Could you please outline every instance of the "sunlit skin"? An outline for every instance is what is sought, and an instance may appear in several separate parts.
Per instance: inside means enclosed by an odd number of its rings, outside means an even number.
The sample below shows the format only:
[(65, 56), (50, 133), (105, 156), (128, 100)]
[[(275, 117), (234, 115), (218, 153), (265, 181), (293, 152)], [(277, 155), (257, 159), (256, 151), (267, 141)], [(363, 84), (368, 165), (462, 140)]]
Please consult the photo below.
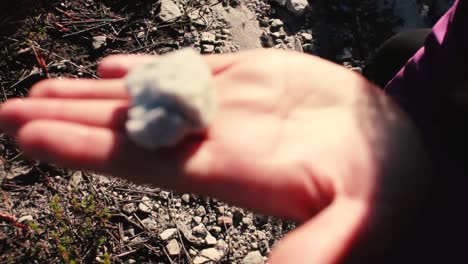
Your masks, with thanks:
[[(367, 109), (363, 101), (381, 100), (385, 96), (359, 75), (339, 66), (316, 57), (290, 52), (267, 50), (254, 50), (235, 54), (206, 56), (205, 59), (213, 73), (219, 109), (212, 125), (204, 136), (191, 138), (174, 148), (148, 151), (138, 147), (127, 139), (124, 128), (128, 99), (123, 78), (133, 67), (157, 57), (132, 55), (122, 55), (105, 58), (99, 66), (100, 80), (86, 80), (48, 79), (33, 86), (27, 99), (10, 99), (0, 108), (0, 128), (17, 137), (21, 147), (27, 156), (66, 167), (88, 169), (142, 183), (152, 184), (182, 192), (194, 192), (219, 198), (232, 204), (240, 205), (261, 213), (292, 219), (303, 224), (283, 238), (274, 248), (269, 259), (269, 263), (332, 263), (341, 262), (360, 235), (363, 226), (369, 219), (371, 209), (386, 201), (377, 197), (382, 179), (382, 165), (378, 160), (373, 140), (375, 135), (387, 139), (394, 129), (392, 122), (405, 122), (389, 107), (381, 109)], [(373, 126), (372, 115), (382, 115), (384, 124)], [(399, 175), (394, 175), (393, 181), (398, 181)], [(388, 132), (378, 129), (390, 127)]]

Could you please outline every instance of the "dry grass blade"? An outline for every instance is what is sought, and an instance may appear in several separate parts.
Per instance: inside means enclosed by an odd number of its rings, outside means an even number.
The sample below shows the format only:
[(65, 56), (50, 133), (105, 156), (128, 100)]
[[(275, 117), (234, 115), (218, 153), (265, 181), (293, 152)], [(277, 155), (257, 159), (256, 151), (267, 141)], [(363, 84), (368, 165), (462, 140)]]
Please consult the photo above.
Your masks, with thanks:
[(32, 41), (28, 41), (30, 42), (30, 45), (33, 51), (37, 62), (39, 67), (42, 69), (42, 72), (46, 78), (48, 78), (48, 74), (47, 65), (46, 61), (40, 50), (36, 48), (36, 47)]

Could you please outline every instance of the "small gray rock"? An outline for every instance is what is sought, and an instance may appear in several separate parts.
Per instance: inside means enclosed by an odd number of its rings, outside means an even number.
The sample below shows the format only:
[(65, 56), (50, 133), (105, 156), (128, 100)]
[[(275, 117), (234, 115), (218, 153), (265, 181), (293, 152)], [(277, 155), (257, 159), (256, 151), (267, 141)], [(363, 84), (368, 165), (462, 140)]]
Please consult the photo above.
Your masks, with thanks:
[(139, 211), (140, 211), (147, 214), (151, 212), (152, 209), (150, 205), (146, 203), (142, 202), (143, 203), (139, 203), (138, 206)]
[(309, 4), (307, 0), (287, 0), (286, 3), (286, 7), (289, 11), (295, 15), (299, 16), (302, 15), (309, 6)]
[(215, 46), (216, 45), (208, 44), (203, 44), (202, 49), (202, 53), (205, 54), (210, 54), (214, 52)]
[(150, 218), (145, 218), (147, 219), (143, 219), (141, 222), (144, 226), (150, 230), (154, 230), (158, 229), (158, 225), (156, 221), (155, 220)]
[(194, 211), (195, 215), (200, 216), (204, 216), (206, 214), (206, 210), (203, 206), (199, 206), (195, 211), (195, 213)]
[(125, 234), (127, 234), (127, 235), (132, 237), (135, 236), (135, 230), (134, 228), (130, 228), (126, 230), (125, 229)]
[(166, 200), (169, 198), (170, 193), (167, 191), (161, 191), (159, 195), (161, 199)]
[(134, 213), (137, 209), (134, 203), (128, 203), (130, 204), (125, 204), (122, 208), (122, 210), (125, 214), (130, 215)]
[(201, 264), (206, 263), (210, 261), (211, 260), (207, 258), (202, 256), (196, 256), (193, 261), (194, 264)]
[(171, 0), (160, 0), (161, 5), (160, 6), (160, 10), (159, 17), (162, 21), (166, 22), (175, 20), (183, 15), (182, 14), (182, 13), (177, 5)]
[(267, 240), (263, 240), (258, 243), (259, 249), (262, 254), (267, 255), (270, 251), (269, 245)]
[(193, 223), (195, 223), (197, 225), (201, 223), (202, 222), (202, 218), (200, 216), (196, 216), (192, 218)]
[(279, 19), (273, 19), (271, 23), (271, 29), (275, 31), (277, 30), (285, 24)]
[(259, 240), (266, 240), (267, 238), (267, 237), (264, 231), (257, 231), (257, 236)]
[(200, 255), (206, 258), (207, 258), (212, 261), (220, 261), (224, 255), (224, 253), (220, 251), (215, 248), (210, 248), (206, 249), (203, 249), (200, 253)]
[(211, 71), (205, 60), (195, 50), (187, 48), (182, 50), (161, 56), (154, 60), (132, 70), (126, 77), (126, 84), (131, 100), (131, 106), (128, 112), (128, 119), (126, 123), (126, 130), (129, 138), (139, 146), (152, 150), (162, 147), (170, 147), (177, 144), (188, 135), (203, 133), (211, 123), (216, 109), (215, 94)]
[(209, 246), (213, 246), (217, 244), (217, 239), (210, 234), (208, 233), (206, 237), (205, 238), (206, 244)]
[(73, 174), (70, 178), (69, 182), (70, 186), (74, 187), (78, 187), (82, 181), (83, 180), (82, 173), (81, 171), (77, 171), (73, 173)]
[(313, 40), (313, 38), (312, 34), (303, 32), (304, 33), (300, 33), (301, 37), (304, 39), (302, 40), (309, 42)]
[(201, 36), (201, 42), (204, 43), (210, 44), (214, 42), (216, 39), (216, 35), (209, 32), (203, 32)]
[(229, 250), (229, 246), (224, 240), (220, 239), (217, 241), (216, 248), (217, 249), (223, 252), (227, 252)]
[(99, 50), (105, 47), (107, 42), (107, 37), (104, 35), (100, 35), (102, 36), (94, 36), (92, 39), (92, 48), (95, 50)]
[(180, 255), (181, 249), (179, 244), (177, 240), (176, 239), (172, 239), (166, 246), (167, 251), (170, 256), (175, 256)]
[(192, 228), (192, 233), (195, 237), (204, 238), (208, 235), (208, 231), (205, 226), (204, 224), (200, 224)]
[(143, 40), (145, 38), (146, 34), (144, 31), (140, 31), (142, 32), (138, 32), (136, 36), (138, 39)]
[(223, 35), (231, 35), (231, 33), (229, 29), (222, 29), (221, 32)]
[(23, 216), (18, 219), (17, 220), (18, 223), (21, 223), (26, 221), (31, 222), (33, 221), (33, 216), (29, 215), (24, 215), (26, 216)]
[(172, 238), (178, 233), (176, 228), (170, 228), (165, 230), (159, 235), (162, 240), (166, 241)]
[(249, 217), (243, 217), (242, 220), (243, 224), (245, 224), (247, 226), (252, 225), (252, 219)]
[(190, 195), (188, 194), (183, 194), (181, 197), (181, 198), (185, 203), (189, 203), (190, 201)]
[(242, 261), (242, 264), (263, 264), (264, 262), (263, 256), (261, 255), (259, 251), (252, 251), (245, 256)]
[(195, 250), (191, 248), (189, 250), (190, 257), (191, 255), (192, 257), (198, 254), (199, 253)]

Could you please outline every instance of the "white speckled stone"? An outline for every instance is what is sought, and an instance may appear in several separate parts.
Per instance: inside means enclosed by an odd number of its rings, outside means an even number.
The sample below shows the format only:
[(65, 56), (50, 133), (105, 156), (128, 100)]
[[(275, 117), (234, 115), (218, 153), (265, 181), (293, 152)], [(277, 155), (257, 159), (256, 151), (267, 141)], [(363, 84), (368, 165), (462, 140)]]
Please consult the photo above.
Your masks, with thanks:
[(195, 51), (189, 48), (164, 55), (131, 71), (126, 78), (126, 84), (131, 100), (131, 106), (128, 112), (128, 119), (126, 123), (126, 129), (129, 137), (139, 146), (153, 150), (157, 148), (174, 146), (189, 134), (203, 133), (211, 123), (216, 109), (215, 94), (211, 71), (204, 59)]

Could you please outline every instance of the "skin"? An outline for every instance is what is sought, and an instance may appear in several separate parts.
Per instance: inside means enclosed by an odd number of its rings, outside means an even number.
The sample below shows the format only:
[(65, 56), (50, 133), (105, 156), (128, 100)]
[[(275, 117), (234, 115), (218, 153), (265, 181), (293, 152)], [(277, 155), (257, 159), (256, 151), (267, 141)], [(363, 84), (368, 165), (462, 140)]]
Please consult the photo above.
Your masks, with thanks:
[(342, 67), (313, 56), (270, 50), (254, 50), (234, 54), (206, 56), (206, 60), (213, 73), (219, 109), (212, 126), (205, 136), (188, 139), (177, 147), (150, 152), (136, 146), (126, 138), (124, 128), (128, 99), (122, 78), (134, 67), (156, 57), (128, 55), (108, 57), (101, 62), (99, 70), (102, 80), (45, 80), (33, 86), (27, 99), (10, 99), (0, 109), (0, 128), (15, 136), (24, 152), (31, 157), (66, 167), (88, 169), (142, 183), (148, 183), (182, 192), (192, 192), (217, 197), (229, 203), (246, 207), (261, 213), (292, 219), (303, 224), (282, 239), (274, 248), (268, 263), (334, 263), (352, 261), (365, 257), (361, 252), (371, 246), (376, 256), (383, 256), (386, 248), (396, 241), (381, 236), (379, 229), (392, 230), (397, 233), (409, 226), (413, 218), (409, 212), (416, 208), (424, 192), (424, 178), (419, 176), (425, 167), (424, 153), (412, 126), (390, 101), (375, 87), (360, 76)]

